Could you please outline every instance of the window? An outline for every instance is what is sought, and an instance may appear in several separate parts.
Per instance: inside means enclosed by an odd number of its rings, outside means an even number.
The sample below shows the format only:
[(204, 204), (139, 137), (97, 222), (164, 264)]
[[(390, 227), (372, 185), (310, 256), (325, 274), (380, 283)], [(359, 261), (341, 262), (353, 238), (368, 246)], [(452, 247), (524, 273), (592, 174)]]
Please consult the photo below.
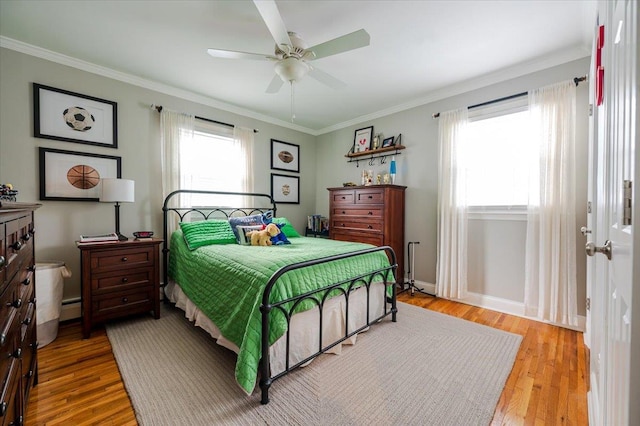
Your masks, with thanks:
[(528, 205), (529, 174), (532, 144), (529, 135), (529, 114), (527, 108), (527, 96), (516, 99), (475, 109), (469, 111), (469, 121), (465, 140), (461, 149), (464, 156), (463, 163), (467, 173), (467, 206), (488, 210), (497, 208), (501, 210)]
[[(196, 119), (193, 137), (182, 137), (180, 143), (180, 187), (185, 189), (232, 192), (246, 192), (252, 190), (249, 177), (250, 151), (244, 143), (234, 138), (233, 128)], [(192, 197), (192, 202), (199, 203), (197, 195)], [(200, 204), (206, 204), (204, 198)]]

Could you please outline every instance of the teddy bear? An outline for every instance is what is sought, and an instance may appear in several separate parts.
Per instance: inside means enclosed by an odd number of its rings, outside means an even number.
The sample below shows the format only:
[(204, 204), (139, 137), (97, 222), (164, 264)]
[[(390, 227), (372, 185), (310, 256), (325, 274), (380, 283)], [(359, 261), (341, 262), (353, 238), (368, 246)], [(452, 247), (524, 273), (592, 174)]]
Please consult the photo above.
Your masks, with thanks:
[(271, 224), (266, 225), (265, 229), (258, 231), (249, 231), (246, 235), (250, 237), (252, 246), (268, 246), (272, 245), (271, 238), (277, 235), (281, 232), (277, 225), (273, 223), (269, 223)]

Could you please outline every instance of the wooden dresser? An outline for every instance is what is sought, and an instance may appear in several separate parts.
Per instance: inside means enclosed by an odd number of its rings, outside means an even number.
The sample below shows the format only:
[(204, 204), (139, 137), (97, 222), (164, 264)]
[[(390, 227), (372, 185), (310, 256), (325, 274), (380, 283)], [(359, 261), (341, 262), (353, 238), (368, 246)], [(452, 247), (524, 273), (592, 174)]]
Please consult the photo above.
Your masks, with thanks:
[(41, 204), (13, 203), (1, 202), (0, 207), (0, 381), (1, 386), (0, 417), (0, 425), (22, 425), (30, 388), (37, 384), (37, 353), (34, 236), (34, 212)]
[(330, 195), (330, 238), (337, 240), (359, 242), (372, 244), (377, 246), (388, 245), (394, 250), (397, 259), (398, 267), (396, 281), (400, 283), (404, 282), (404, 222), (405, 186), (393, 185), (375, 185), (367, 186), (328, 188)]
[(82, 300), (82, 322), (83, 338), (89, 338), (91, 329), (95, 325), (111, 319), (152, 311), (156, 319), (160, 318), (159, 267), (159, 245), (164, 241), (161, 239), (150, 239), (100, 243), (78, 243), (77, 245), (81, 252)]

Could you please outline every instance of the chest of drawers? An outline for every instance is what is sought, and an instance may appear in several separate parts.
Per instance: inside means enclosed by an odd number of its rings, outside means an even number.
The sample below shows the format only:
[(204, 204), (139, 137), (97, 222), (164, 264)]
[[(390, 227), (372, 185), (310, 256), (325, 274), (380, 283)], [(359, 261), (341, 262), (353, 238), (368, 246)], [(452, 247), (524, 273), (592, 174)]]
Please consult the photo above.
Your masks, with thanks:
[(89, 244), (78, 244), (81, 254), (82, 294), (82, 326), (84, 338), (89, 338), (91, 329), (95, 325), (111, 319), (152, 311), (156, 319), (160, 318), (159, 291), (159, 245), (163, 243), (161, 239), (153, 239)]
[(328, 188), (330, 195), (330, 238), (337, 240), (359, 242), (372, 244), (377, 246), (388, 245), (394, 250), (398, 265), (396, 280), (401, 283), (404, 281), (404, 220), (405, 186), (393, 185), (377, 185), (373, 186), (367, 186)]
[(37, 345), (36, 322), (35, 273), (34, 238), (34, 211), (40, 204), (12, 203), (4, 203), (0, 210), (0, 390), (1, 394), (0, 407), (0, 425), (22, 425), (30, 388), (37, 383)]

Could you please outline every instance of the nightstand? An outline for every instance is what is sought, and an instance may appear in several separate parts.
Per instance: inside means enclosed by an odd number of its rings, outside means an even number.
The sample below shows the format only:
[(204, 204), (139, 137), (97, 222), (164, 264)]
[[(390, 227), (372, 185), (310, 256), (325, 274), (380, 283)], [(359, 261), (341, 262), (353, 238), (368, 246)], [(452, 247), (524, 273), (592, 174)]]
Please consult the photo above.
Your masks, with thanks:
[(161, 239), (145, 239), (95, 243), (76, 243), (81, 252), (82, 306), (82, 326), (83, 338), (89, 338), (92, 327), (108, 320), (125, 317), (130, 315), (152, 311), (156, 319), (160, 318), (159, 267), (159, 245), (164, 241)]

